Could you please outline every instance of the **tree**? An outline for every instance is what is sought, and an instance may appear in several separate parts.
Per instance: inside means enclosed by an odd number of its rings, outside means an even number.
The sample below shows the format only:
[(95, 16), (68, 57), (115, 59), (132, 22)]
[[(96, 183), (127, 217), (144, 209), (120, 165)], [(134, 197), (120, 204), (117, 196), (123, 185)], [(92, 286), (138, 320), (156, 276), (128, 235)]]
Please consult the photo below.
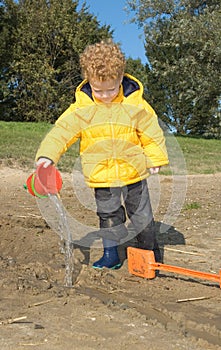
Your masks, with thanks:
[[(66, 108), (71, 102), (74, 97), (73, 93), (75, 88), (81, 80), (81, 75), (79, 63), (79, 55), (84, 49), (87, 44), (96, 42), (104, 38), (111, 37), (112, 33), (109, 26), (100, 26), (97, 18), (91, 15), (85, 5), (78, 11), (77, 9), (78, 1), (66, 0), (21, 0), (14, 4), (16, 11), (17, 22), (13, 29), (13, 33), (15, 40), (15, 45), (13, 51), (13, 60), (8, 68), (11, 82), (7, 82), (8, 88), (10, 85), (13, 92), (14, 106), (10, 110), (5, 119), (10, 119), (34, 121), (48, 121), (53, 122)], [(4, 11), (11, 14), (11, 10), (9, 6), (5, 6)]]
[(10, 73), (10, 67), (13, 61), (13, 48), (16, 42), (14, 34), (14, 27), (15, 29), (17, 24), (16, 7), (12, 0), (8, 0), (6, 1), (1, 1), (0, 4), (0, 80), (1, 84), (0, 99), (0, 115), (4, 118), (7, 112), (14, 102), (12, 90), (11, 80)]
[(144, 87), (144, 94), (146, 93), (145, 88), (147, 85), (147, 77), (145, 65), (144, 66), (140, 59), (134, 59), (130, 57), (127, 60), (125, 69), (126, 73), (133, 75), (138, 79), (140, 80)]
[(153, 83), (148, 86), (149, 94), (157, 97), (153, 98), (156, 106), (165, 122), (180, 135), (189, 133), (203, 135), (212, 133), (216, 137), (220, 132), (220, 115), (219, 111), (221, 94), (220, 81), (221, 83), (220, 66), (221, 61), (220, 30), (221, 15), (219, 1), (197, 1), (189, 0), (173, 1), (145, 0), (135, 1), (131, 0), (127, 2), (135, 14), (135, 19), (139, 25), (144, 27), (146, 42), (146, 52), (150, 65), (148, 72), (148, 81)]

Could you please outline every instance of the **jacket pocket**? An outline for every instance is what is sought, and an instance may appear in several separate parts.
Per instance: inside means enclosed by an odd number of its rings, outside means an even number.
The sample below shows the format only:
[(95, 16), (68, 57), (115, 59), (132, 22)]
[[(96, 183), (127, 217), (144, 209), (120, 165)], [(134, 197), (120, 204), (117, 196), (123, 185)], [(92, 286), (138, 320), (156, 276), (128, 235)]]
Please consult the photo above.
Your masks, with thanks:
[(94, 183), (103, 183), (107, 182), (108, 166), (108, 161), (106, 158), (102, 159), (101, 156), (99, 160), (97, 156), (91, 155), (85, 155), (85, 154), (81, 156), (81, 160), (83, 173), (87, 182)]
[(147, 170), (146, 156), (141, 151), (140, 153), (136, 153), (132, 154), (132, 153), (126, 157), (123, 157), (123, 159), (119, 160), (119, 173), (122, 180), (130, 181), (130, 180), (142, 178), (146, 174)]

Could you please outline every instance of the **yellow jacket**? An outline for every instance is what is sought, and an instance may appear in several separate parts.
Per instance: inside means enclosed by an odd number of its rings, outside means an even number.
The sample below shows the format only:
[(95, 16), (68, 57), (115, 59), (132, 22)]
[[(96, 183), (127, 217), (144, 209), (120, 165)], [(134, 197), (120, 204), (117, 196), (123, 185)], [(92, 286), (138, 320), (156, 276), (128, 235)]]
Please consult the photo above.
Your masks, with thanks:
[(87, 184), (91, 187), (109, 187), (122, 186), (135, 183), (149, 176), (148, 168), (165, 165), (169, 163), (165, 146), (165, 141), (162, 130), (159, 126), (156, 114), (149, 104), (143, 98), (143, 88), (141, 83), (135, 78), (126, 73), (120, 88), (119, 94), (111, 104), (105, 104), (98, 101), (92, 96), (91, 89), (89, 83), (85, 80), (80, 84), (76, 90), (76, 102), (72, 104), (60, 117), (56, 122), (55, 125), (42, 142), (36, 156), (36, 160), (42, 157), (50, 158), (56, 165), (62, 154), (75, 142), (80, 138), (80, 151), (83, 173)]

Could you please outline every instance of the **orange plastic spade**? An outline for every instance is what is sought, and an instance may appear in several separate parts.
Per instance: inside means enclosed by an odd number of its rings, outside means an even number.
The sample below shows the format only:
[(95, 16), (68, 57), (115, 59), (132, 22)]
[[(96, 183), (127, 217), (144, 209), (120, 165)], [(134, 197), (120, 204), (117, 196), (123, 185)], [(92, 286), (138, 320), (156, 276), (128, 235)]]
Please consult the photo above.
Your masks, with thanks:
[(128, 269), (130, 273), (144, 278), (151, 279), (155, 278), (155, 270), (159, 270), (164, 271), (171, 272), (184, 275), (203, 279), (208, 280), (219, 283), (221, 289), (221, 269), (219, 275), (217, 274), (207, 273), (174, 266), (164, 264), (155, 262), (154, 252), (150, 250), (146, 250), (130, 247), (127, 248), (128, 264)]

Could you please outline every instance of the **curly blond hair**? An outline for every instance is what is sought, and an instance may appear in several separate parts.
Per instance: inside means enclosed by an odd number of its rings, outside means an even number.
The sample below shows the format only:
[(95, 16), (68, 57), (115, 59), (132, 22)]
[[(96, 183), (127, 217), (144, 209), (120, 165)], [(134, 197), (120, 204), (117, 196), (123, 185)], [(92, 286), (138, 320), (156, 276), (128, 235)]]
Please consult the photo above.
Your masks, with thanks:
[(83, 77), (89, 81), (95, 79), (95, 80), (104, 81), (118, 78), (122, 76), (124, 72), (126, 62), (124, 54), (121, 51), (118, 45), (114, 43), (110, 38), (109, 40), (100, 42), (93, 45), (89, 45), (80, 56), (80, 64), (82, 71)]

